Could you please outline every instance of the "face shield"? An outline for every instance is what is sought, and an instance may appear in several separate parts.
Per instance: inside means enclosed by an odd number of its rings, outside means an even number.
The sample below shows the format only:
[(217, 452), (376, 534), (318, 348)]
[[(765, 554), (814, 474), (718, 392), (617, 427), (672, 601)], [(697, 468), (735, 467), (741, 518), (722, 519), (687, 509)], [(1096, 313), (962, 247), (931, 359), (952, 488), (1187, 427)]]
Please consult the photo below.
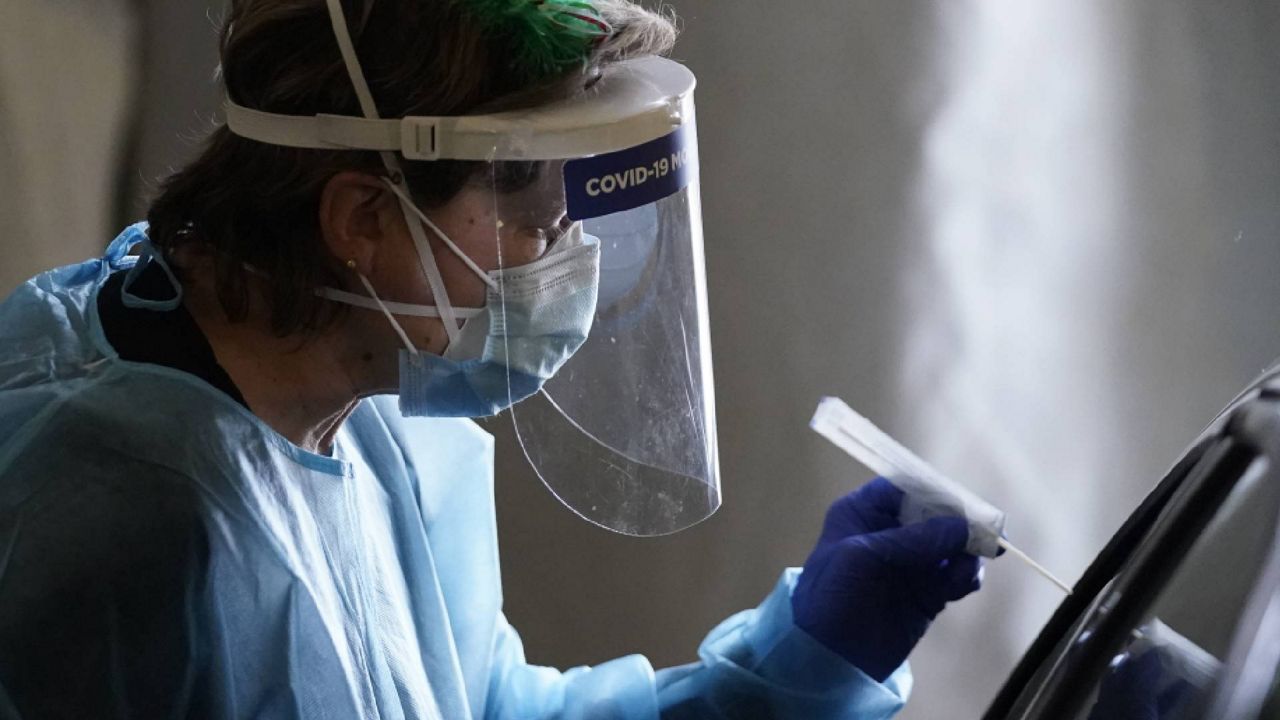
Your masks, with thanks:
[[(401, 409), (419, 395), (432, 405), (425, 414), (479, 416), (509, 407), (515, 434), (529, 463), (556, 497), (579, 516), (610, 530), (637, 536), (667, 535), (702, 521), (720, 506), (720, 492), (700, 207), (692, 73), (674, 61), (649, 56), (614, 65), (581, 97), (527, 111), (471, 116), (379, 119), (335, 0), (329, 0), (336, 32), (366, 117), (276, 115), (227, 104), (228, 126), (238, 135), (281, 146), (380, 151), (403, 209), (435, 301), (427, 310), (380, 301), (366, 280), (366, 289), (394, 325), (397, 313), (439, 316), (451, 340), (444, 358), (413, 350), (402, 356)], [(481, 162), (475, 181), (492, 207), (480, 216), (489, 247), (465, 251), (411, 202), (400, 163), (449, 159)], [(454, 307), (429, 245), (437, 237), (465, 262), (486, 285), (485, 307)], [(441, 407), (430, 383), (456, 383), (456, 407)]]
[[(631, 535), (655, 535), (675, 532), (708, 517), (719, 505), (718, 463), (693, 117), (690, 104), (682, 109), (679, 125), (660, 137), (618, 150), (548, 165), (548, 172), (562, 172), (566, 229), (548, 248), (547, 261), (594, 245), (598, 253), (598, 287), (586, 341), (545, 384), (540, 392), (510, 408), (516, 434), (530, 463), (559, 500), (589, 521)], [(513, 195), (496, 193), (497, 203), (511, 207), (503, 216), (518, 217), (521, 211)], [(684, 68), (659, 60), (653, 70), (684, 74)], [(516, 382), (511, 384), (513, 396), (521, 394)], [(521, 339), (508, 332), (508, 344)]]

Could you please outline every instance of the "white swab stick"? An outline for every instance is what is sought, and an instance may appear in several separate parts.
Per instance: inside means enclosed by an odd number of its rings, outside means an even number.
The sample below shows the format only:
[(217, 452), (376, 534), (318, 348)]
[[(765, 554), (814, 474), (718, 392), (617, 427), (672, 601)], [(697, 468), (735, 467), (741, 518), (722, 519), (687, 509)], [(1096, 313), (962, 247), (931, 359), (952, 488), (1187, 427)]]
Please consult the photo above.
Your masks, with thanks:
[(970, 552), (995, 557), (1001, 547), (1068, 594), (1072, 593), (1070, 587), (1003, 537), (1005, 514), (966, 488), (939, 472), (877, 427), (838, 398), (828, 397), (821, 400), (810, 426), (869, 469), (898, 486), (916, 507), (912, 511), (930, 516), (952, 514), (964, 517), (970, 524)]
[(1008, 539), (1001, 538), (999, 542), (1000, 546), (1016, 557), (1020, 559), (1038, 573), (1062, 590), (1065, 594), (1070, 595), (1072, 592), (1072, 588), (1054, 575), (1047, 569), (1034, 560), (1028, 555), (1006, 540)]

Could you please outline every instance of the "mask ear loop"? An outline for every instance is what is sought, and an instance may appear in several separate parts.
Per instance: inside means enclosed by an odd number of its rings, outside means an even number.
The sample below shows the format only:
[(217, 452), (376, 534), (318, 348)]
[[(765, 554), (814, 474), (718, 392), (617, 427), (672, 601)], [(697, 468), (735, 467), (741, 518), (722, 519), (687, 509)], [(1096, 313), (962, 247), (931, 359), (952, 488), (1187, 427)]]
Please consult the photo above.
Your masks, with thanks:
[(489, 287), (494, 290), (498, 290), (498, 283), (482, 269), (464, 252), (432, 221), (406, 195), (403, 190), (388, 178), (384, 178), (384, 182), (388, 187), (400, 200), (403, 207), (409, 210), (424, 224), (431, 229), (460, 260)]
[[(396, 192), (417, 252), (419, 260), (432, 292), (434, 301), (451, 344), (455, 342), (460, 332), (459, 325), (446, 288), (421, 224), (415, 221), (410, 208), (416, 209), (408, 198), (408, 192)], [(335, 37), (363, 114), (369, 119), (381, 119), (376, 105), (359, 62), (340, 0), (326, 0)], [(383, 151), (380, 156), (389, 174), (393, 187), (403, 187), (406, 178), (395, 154)]]
[(419, 351), (410, 339), (400, 323), (396, 319), (384, 302), (379, 297), (368, 278), (357, 269), (357, 264), (355, 260), (349, 260), (347, 264), (348, 268), (355, 272), (371, 298), (372, 298), (393, 328), (410, 354), (415, 356), (419, 355)]
[[(400, 206), (418, 255), (421, 267), (427, 279), (433, 295), (433, 299), (451, 344), (456, 341), (460, 331), (456, 313), (448, 295), (447, 289), (422, 225), (410, 210), (418, 209), (398, 191)], [(389, 166), (397, 168), (393, 173), (393, 177), (403, 183), (404, 174), (398, 169), (398, 162), (392, 159)], [(391, 187), (396, 187), (396, 180), (390, 179)]]
[[(145, 309), (159, 311), (172, 311), (182, 304), (184, 293), (183, 287), (161, 253), (157, 250), (149, 239), (144, 239), (139, 245), (141, 253), (133, 267), (128, 270), (121, 288), (121, 298), (124, 306), (133, 309)], [(159, 266), (166, 276), (174, 295), (171, 299), (158, 301), (145, 299), (132, 293), (131, 289), (142, 272), (152, 262)]]

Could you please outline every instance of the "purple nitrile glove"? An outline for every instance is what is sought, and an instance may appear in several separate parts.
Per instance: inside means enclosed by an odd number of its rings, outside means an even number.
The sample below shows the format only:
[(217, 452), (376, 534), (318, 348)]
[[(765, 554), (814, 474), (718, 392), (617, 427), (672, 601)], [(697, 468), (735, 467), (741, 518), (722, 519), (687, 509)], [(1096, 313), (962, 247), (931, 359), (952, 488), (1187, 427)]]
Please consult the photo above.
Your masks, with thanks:
[(964, 551), (968, 540), (968, 523), (960, 517), (941, 517), (903, 527), (898, 519), (904, 493), (884, 478), (879, 478), (835, 502), (828, 512), (820, 539), (805, 565), (792, 596), (793, 616), (798, 627), (880, 683), (901, 665), (945, 605), (980, 589), (982, 561)]

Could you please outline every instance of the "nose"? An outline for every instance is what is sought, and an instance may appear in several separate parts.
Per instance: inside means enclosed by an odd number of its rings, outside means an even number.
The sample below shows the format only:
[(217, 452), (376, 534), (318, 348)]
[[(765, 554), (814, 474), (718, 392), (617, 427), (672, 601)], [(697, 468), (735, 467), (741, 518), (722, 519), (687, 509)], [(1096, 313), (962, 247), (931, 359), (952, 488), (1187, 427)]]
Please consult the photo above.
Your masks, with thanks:
[(573, 222), (566, 213), (560, 217), (554, 228), (554, 235), (549, 241), (547, 249), (550, 250), (566, 233), (572, 227)]

